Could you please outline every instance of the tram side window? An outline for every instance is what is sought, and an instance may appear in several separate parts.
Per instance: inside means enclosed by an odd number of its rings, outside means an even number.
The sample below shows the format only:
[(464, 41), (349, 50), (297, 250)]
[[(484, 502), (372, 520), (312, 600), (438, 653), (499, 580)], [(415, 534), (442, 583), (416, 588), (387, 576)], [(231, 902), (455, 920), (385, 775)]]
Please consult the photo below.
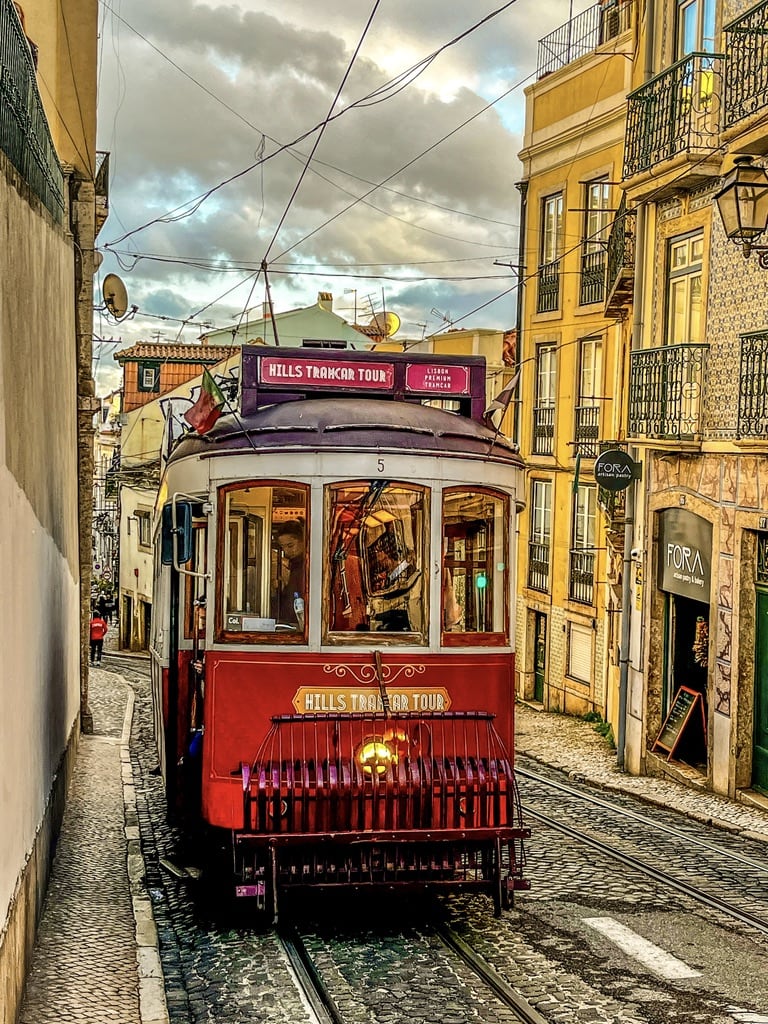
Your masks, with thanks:
[[(207, 600), (207, 579), (202, 575), (198, 576), (187, 575), (183, 577), (185, 589), (185, 602), (184, 621), (185, 637), (194, 640), (196, 648), (204, 644)], [(195, 573), (205, 574), (207, 570), (207, 531), (206, 524), (201, 522), (193, 522), (192, 558), (185, 568)]]
[(376, 634), (385, 634), (389, 641), (394, 634), (408, 634), (409, 643), (426, 642), (428, 557), (426, 536), (429, 520), (427, 488), (390, 481), (344, 483), (330, 486), (327, 492), (325, 591), (328, 596), (326, 631), (333, 634), (357, 633)]
[(303, 638), (305, 630), (306, 583), (309, 577), (306, 546), (307, 531), (308, 487), (296, 484), (289, 485), (255, 482), (245, 486), (223, 488), (220, 497), (222, 527), (218, 547), (224, 621), (218, 627), (230, 640), (239, 640), (241, 634), (272, 634), (267, 638), (271, 643), (279, 633), (283, 639)]
[(443, 528), (442, 626), (444, 641), (449, 644), (458, 640), (452, 634), (489, 634), (505, 637), (508, 623), (508, 541), (509, 503), (507, 497), (488, 490), (447, 490), (443, 496)]

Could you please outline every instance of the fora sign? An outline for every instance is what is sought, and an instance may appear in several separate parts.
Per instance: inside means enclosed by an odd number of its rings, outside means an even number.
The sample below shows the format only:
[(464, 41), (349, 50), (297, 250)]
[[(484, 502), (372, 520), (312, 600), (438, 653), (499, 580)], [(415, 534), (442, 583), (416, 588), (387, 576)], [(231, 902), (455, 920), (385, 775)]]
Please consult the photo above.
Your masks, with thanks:
[(594, 466), (594, 476), (597, 484), (607, 490), (618, 491), (628, 488), (633, 479), (639, 479), (640, 465), (634, 461), (627, 452), (617, 449), (613, 449), (603, 452), (596, 460)]
[(712, 527), (710, 523), (695, 514), (678, 509), (670, 509), (660, 513), (659, 549), (660, 589), (705, 603), (709, 602), (711, 578), (711, 547)]

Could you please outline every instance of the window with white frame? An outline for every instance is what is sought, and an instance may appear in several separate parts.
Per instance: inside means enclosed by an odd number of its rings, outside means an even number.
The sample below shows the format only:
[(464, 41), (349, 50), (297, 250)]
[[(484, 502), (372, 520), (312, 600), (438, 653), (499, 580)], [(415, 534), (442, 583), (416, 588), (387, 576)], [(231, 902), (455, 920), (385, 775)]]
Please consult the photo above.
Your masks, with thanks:
[(545, 592), (549, 591), (549, 576), (551, 533), (552, 481), (533, 479), (531, 487), (528, 580), (528, 587)]
[(702, 283), (703, 235), (700, 231), (692, 234), (671, 239), (668, 244), (667, 330), (665, 343), (672, 345), (697, 343), (701, 340), (702, 320)]
[(536, 346), (536, 396), (534, 409), (533, 436), (533, 454), (551, 455), (554, 449), (554, 421), (556, 394), (556, 345), (549, 343)]
[(568, 650), (567, 675), (571, 678), (583, 683), (590, 683), (592, 675), (592, 667), (593, 629), (587, 625), (571, 622), (568, 627)]
[(570, 554), (569, 594), (571, 600), (584, 604), (593, 604), (594, 593), (596, 497), (597, 491), (595, 484), (577, 484), (574, 496), (572, 542)]
[(716, 7), (715, 0), (677, 0), (676, 8), (676, 60), (695, 52), (715, 53)]

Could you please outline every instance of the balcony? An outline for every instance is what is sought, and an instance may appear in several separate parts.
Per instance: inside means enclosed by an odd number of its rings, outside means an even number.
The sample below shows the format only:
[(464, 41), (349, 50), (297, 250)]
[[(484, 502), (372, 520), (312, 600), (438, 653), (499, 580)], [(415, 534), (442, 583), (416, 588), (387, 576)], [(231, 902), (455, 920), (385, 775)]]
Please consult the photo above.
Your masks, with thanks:
[(581, 549), (571, 549), (569, 558), (570, 564), (569, 587), (569, 598), (574, 601), (589, 605), (593, 604), (594, 582), (594, 573), (595, 555), (593, 551)]
[(538, 269), (537, 313), (545, 313), (558, 311), (559, 303), (560, 279), (560, 259), (541, 265)]
[(554, 439), (554, 417), (555, 409), (554, 405), (534, 406), (533, 415), (533, 455), (552, 455)]
[(740, 341), (741, 345), (739, 387), (738, 434), (739, 438), (758, 438), (762, 440), (768, 440), (768, 331), (742, 335)]
[(540, 79), (553, 72), (594, 51), (601, 45), (613, 39), (631, 27), (632, 0), (614, 0), (607, 3), (598, 3), (577, 15), (540, 40), (538, 45), (537, 78)]
[(605, 316), (623, 318), (633, 299), (635, 254), (634, 237), (634, 211), (628, 211), (626, 207), (626, 198), (623, 194), (609, 236), (607, 248), (606, 293)]
[(543, 592), (548, 592), (549, 588), (550, 545), (543, 543), (529, 542), (528, 573), (528, 587)]
[[(718, 54), (693, 53), (674, 64), (628, 95), (628, 113), (623, 174), (625, 181), (681, 154), (689, 154), (699, 157), (715, 151), (719, 142), (723, 69), (724, 57)], [(708, 173), (698, 166), (698, 177), (705, 178)]]
[(23, 33), (11, 0), (0, 0), (0, 147), (30, 188), (58, 223), (64, 221), (64, 177), (53, 143), (37, 87), (36, 71), (31, 50)]
[(677, 440), (699, 441), (702, 433), (703, 392), (705, 387), (709, 346), (704, 344), (691, 344), (636, 351), (631, 354), (628, 430), (629, 437)]
[(575, 407), (575, 453), (586, 459), (596, 459), (598, 454), (599, 440), (599, 427), (600, 409), (597, 404), (591, 405), (580, 405)]
[(724, 127), (730, 127), (741, 121), (765, 110), (768, 103), (768, 0), (764, 1), (724, 27), (726, 56), (725, 67), (724, 112)]
[(602, 246), (595, 251), (582, 253), (581, 260), (580, 286), (579, 305), (603, 302), (605, 290), (606, 260), (606, 251)]

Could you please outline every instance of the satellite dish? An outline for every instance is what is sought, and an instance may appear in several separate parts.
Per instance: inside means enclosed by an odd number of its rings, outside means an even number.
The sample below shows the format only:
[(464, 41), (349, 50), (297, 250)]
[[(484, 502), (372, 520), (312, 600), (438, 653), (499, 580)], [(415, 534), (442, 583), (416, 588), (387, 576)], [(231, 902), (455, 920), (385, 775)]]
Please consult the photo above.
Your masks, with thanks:
[(119, 276), (110, 273), (105, 277), (102, 288), (102, 293), (107, 310), (117, 319), (121, 318), (126, 314), (128, 307), (128, 300), (126, 288), (123, 282)]
[(376, 314), (372, 319), (369, 326), (374, 327), (383, 335), (388, 337), (393, 335), (399, 328), (401, 324), (401, 319), (395, 312), (387, 311), (386, 313)]

